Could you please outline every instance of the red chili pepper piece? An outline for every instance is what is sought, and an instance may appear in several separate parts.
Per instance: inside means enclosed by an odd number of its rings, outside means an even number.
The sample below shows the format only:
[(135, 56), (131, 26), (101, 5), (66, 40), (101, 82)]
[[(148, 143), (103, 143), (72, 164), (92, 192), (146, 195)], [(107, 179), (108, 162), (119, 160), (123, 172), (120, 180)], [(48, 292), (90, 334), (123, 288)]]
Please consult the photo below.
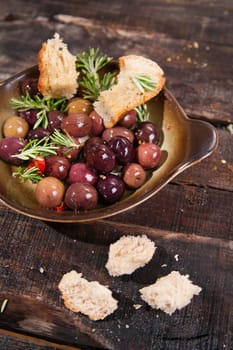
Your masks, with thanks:
[(60, 212), (66, 210), (64, 209), (68, 209), (67, 208), (64, 202), (61, 203), (61, 204), (55, 207), (54, 208), (55, 211)]
[(39, 155), (38, 155), (28, 164), (27, 169), (29, 169), (33, 167), (34, 167), (38, 168), (39, 172), (40, 176), (41, 175), (44, 173), (45, 167), (45, 158), (43, 156)]

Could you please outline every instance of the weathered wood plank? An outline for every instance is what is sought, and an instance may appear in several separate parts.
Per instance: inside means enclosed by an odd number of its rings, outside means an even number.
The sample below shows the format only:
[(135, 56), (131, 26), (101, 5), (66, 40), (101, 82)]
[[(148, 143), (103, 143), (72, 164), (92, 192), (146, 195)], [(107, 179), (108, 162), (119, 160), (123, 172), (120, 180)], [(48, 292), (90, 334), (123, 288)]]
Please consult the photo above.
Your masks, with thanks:
[[(202, 350), (215, 350), (226, 347), (231, 348), (233, 323), (231, 301), (233, 296), (232, 283), (232, 242), (195, 235), (178, 234), (145, 227), (138, 227), (135, 233), (135, 226), (101, 222), (93, 228), (91, 224), (71, 225), (50, 225), (30, 219), (23, 220), (20, 216), (16, 218), (9, 213), (2, 225), (3, 234), (1, 238), (1, 300), (8, 298), (9, 302), (5, 311), (0, 317), (0, 326), (32, 335), (43, 335), (46, 339), (61, 341), (71, 345), (80, 345), (84, 339), (86, 345), (93, 345), (109, 349), (175, 349), (186, 350), (192, 344)], [(113, 289), (113, 294), (119, 301), (119, 309), (112, 315), (100, 322), (89, 321), (87, 317), (68, 311), (63, 305), (57, 286), (62, 274), (75, 268), (90, 280), (97, 280)], [(162, 276), (175, 269), (184, 274), (190, 274), (190, 278), (204, 289), (201, 294), (193, 299), (192, 303), (184, 309), (171, 316), (149, 308), (140, 299), (138, 291), (142, 286), (152, 283), (157, 277)], [(109, 243), (113, 242), (122, 234), (147, 234), (156, 244), (157, 250), (151, 262), (145, 267), (128, 276), (117, 278), (110, 278), (105, 268)], [(20, 288), (22, 295), (15, 295), (16, 288)], [(136, 311), (134, 304), (143, 305)], [(8, 234), (10, 226), (13, 232)], [(16, 251), (20, 244), (21, 250)]]
[[(43, 7), (37, 8), (34, 2), (32, 13), (30, 17), (18, 10), (24, 6), (22, 0), (21, 5), (16, 5), (15, 14), (9, 22), (6, 11), (0, 23), (1, 54), (0, 59), (1, 65), (0, 78), (2, 79), (36, 62), (37, 54), (42, 41), (52, 36), (55, 31), (61, 33), (73, 52), (79, 52), (90, 46), (99, 47), (110, 55), (116, 57), (129, 53), (143, 54), (157, 60), (165, 70), (167, 77), (167, 84), (185, 109), (187, 113), (195, 117), (203, 117), (216, 123), (221, 122), (227, 124), (232, 122), (232, 57), (233, 49), (231, 43), (227, 39), (232, 27), (231, 14), (222, 4), (222, 12), (216, 13), (216, 6), (207, 3), (205, 8), (194, 6), (186, 6), (181, 2), (179, 6), (174, 8), (170, 3), (171, 12), (160, 3), (153, 5), (145, 3), (140, 16), (126, 16), (131, 10), (130, 5), (119, 4), (112, 7), (99, 3), (99, 10), (102, 15), (99, 19), (91, 3), (83, 8), (72, 3), (68, 8), (59, 2), (50, 5), (45, 2)], [(182, 32), (182, 38), (177, 31), (177, 15), (179, 19), (179, 27)], [(122, 22), (118, 12), (123, 9), (124, 16)], [(216, 34), (224, 41), (220, 44), (215, 39)], [(191, 20), (195, 15), (195, 26)], [(142, 7), (142, 2), (138, 1), (137, 5)], [(155, 17), (150, 17), (153, 11)], [(161, 25), (161, 21), (167, 25)]]
[(229, 150), (233, 150), (233, 136), (228, 130), (224, 129), (218, 129), (218, 144), (217, 148), (211, 156), (197, 164), (188, 169), (181, 174), (175, 179), (173, 181), (174, 183), (185, 184), (189, 184), (197, 186), (206, 187), (211, 187), (223, 190), (227, 190), (233, 192), (233, 153)]
[[(232, 202), (232, 193), (203, 187), (180, 185), (174, 185), (170, 184), (156, 195), (145, 203), (123, 214), (115, 216), (110, 220), (121, 222), (160, 228), (174, 232), (185, 231), (183, 232), (195, 233), (203, 235), (208, 235), (232, 239), (233, 232), (232, 217), (233, 213)], [(144, 222), (142, 224), (142, 217)]]
[(8, 331), (0, 329), (0, 346), (1, 350), (30, 350), (60, 350), (58, 349), (67, 350), (79, 350), (79, 348), (66, 345), (56, 344), (57, 343), (52, 343), (43, 339), (28, 336), (24, 334), (19, 334), (15, 332)]

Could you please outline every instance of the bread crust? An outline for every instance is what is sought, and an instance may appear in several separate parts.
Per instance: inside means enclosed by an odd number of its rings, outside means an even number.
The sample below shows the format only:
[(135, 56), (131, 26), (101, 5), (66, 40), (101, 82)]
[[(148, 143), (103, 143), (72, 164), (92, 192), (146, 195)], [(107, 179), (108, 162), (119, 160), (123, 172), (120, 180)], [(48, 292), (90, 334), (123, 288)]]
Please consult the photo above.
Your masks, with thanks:
[(43, 43), (41, 48), (38, 54), (38, 62), (39, 72), (38, 89), (42, 95), (48, 98), (59, 98), (64, 97), (68, 99), (72, 98), (76, 94), (78, 86), (78, 73), (76, 69), (76, 57), (70, 53), (67, 47), (60, 38), (59, 34), (55, 33), (54, 38), (50, 39)]
[(47, 46), (47, 44), (45, 43), (43, 43), (41, 48), (38, 54), (38, 65), (40, 74), (39, 76), (38, 85), (38, 89), (41, 93), (41, 94), (46, 96), (48, 93), (47, 89), (48, 85), (48, 76), (45, 64), (44, 64), (43, 60)]
[[(101, 92), (98, 99), (94, 104), (94, 108), (98, 114), (102, 116), (106, 128), (111, 128), (120, 120), (122, 116), (140, 105), (145, 103), (157, 95), (163, 89), (166, 80), (162, 68), (155, 62), (142, 56), (132, 55), (120, 57), (118, 61), (120, 71), (117, 77), (117, 84), (113, 85), (110, 89)], [(148, 76), (154, 84), (155, 86), (153, 90), (144, 90), (144, 92), (140, 91), (132, 80), (132, 76), (136, 74), (143, 74)]]

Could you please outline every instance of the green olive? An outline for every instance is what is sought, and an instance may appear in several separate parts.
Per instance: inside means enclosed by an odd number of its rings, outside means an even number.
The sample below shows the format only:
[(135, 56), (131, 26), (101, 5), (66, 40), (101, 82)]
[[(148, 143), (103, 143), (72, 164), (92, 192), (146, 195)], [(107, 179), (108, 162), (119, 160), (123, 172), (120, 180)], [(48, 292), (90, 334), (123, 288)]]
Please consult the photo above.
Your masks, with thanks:
[(25, 138), (29, 130), (29, 125), (27, 121), (21, 117), (17, 116), (11, 116), (13, 117), (9, 117), (5, 122), (3, 126), (3, 133), (5, 137), (16, 137)]
[(77, 97), (70, 100), (67, 106), (68, 115), (69, 114), (80, 113), (84, 113), (89, 115), (93, 109), (92, 104), (91, 102), (85, 99)]

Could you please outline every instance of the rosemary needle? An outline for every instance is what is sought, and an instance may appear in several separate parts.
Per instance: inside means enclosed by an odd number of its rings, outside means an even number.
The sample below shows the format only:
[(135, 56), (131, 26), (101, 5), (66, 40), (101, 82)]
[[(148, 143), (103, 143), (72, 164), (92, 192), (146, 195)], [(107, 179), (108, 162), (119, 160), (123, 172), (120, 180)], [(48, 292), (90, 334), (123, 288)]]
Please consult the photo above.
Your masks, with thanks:
[(155, 87), (155, 84), (147, 75), (141, 74), (135, 76), (134, 77), (133, 75), (132, 80), (138, 88), (142, 93), (145, 91), (153, 91)]
[(8, 301), (8, 299), (4, 299), (1, 305), (0, 313), (3, 313), (5, 311)]

